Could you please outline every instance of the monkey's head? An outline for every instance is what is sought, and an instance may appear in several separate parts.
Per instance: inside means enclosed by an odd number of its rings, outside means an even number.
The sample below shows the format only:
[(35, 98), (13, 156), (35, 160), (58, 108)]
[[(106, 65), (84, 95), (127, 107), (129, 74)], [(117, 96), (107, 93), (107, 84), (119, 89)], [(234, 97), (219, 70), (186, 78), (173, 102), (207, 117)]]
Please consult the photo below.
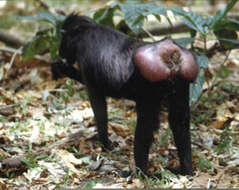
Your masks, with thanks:
[(88, 28), (97, 24), (91, 19), (89, 17), (83, 16), (78, 15), (74, 13), (73, 13), (68, 16), (67, 16), (62, 25), (60, 30), (62, 39), (61, 38), (61, 42), (59, 50), (59, 55), (63, 58), (67, 59), (67, 61), (71, 64), (73, 64), (76, 58), (76, 49), (77, 43), (79, 40), (81, 33), (82, 32)]
[(61, 30), (62, 33), (76, 32), (80, 30), (81, 30), (82, 27), (88, 27), (94, 25), (96, 25), (96, 22), (90, 18), (86, 16), (82, 16), (75, 13), (73, 13), (68, 16), (67, 16), (62, 25)]
[(153, 82), (157, 82), (162, 80), (173, 79), (179, 77), (187, 81), (191, 82), (195, 80), (197, 76), (199, 70), (195, 56), (189, 51), (183, 48), (176, 44), (171, 38), (166, 38), (161, 41), (143, 46), (137, 49), (134, 56), (134, 62), (138, 68), (141, 74), (148, 80)]

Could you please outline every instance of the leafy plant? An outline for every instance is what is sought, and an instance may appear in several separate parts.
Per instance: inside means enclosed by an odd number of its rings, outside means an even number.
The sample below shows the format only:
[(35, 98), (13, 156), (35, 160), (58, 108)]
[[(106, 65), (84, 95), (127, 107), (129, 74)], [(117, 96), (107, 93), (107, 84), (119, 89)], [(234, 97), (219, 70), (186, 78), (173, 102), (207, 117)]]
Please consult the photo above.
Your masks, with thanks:
[(228, 151), (233, 147), (233, 143), (237, 141), (238, 138), (237, 137), (231, 129), (227, 128), (225, 128), (220, 135), (220, 139), (219, 143), (217, 147), (217, 150), (223, 152)]
[(38, 163), (38, 159), (37, 157), (33, 155), (32, 150), (32, 144), (30, 144), (29, 147), (28, 152), (25, 158), (21, 160), (27, 167), (28, 169), (37, 167), (39, 166)]
[[(239, 30), (239, 22), (234, 19), (227, 18), (226, 15), (232, 8), (236, 4), (237, 0), (231, 0), (225, 8), (216, 12), (215, 16), (210, 16), (204, 17), (194, 13), (185, 11), (182, 9), (177, 7), (171, 8), (163, 6), (159, 6), (154, 3), (142, 3), (139, 1), (128, 0), (124, 3), (122, 3), (117, 1), (112, 4), (95, 12), (93, 17), (96, 22), (116, 28), (126, 27), (128, 29), (135, 35), (139, 35), (142, 31), (144, 22), (149, 15), (153, 15), (160, 21), (160, 15), (165, 16), (170, 24), (173, 25), (168, 15), (168, 11), (172, 11), (174, 15), (179, 17), (191, 30), (189, 38), (185, 38), (175, 39), (180, 45), (184, 46), (188, 44), (192, 44), (192, 49), (195, 51), (200, 70), (199, 76), (196, 80), (190, 87), (190, 104), (196, 103), (202, 91), (202, 86), (205, 80), (204, 70), (208, 65), (208, 59), (207, 55), (213, 54), (217, 49), (208, 50), (206, 46), (207, 39), (209, 35), (214, 34), (218, 41), (220, 50), (230, 50), (239, 47), (239, 42), (237, 34)], [(60, 40), (60, 27), (65, 16), (55, 16), (49, 13), (39, 13), (32, 17), (23, 17), (35, 21), (45, 21), (51, 24), (51, 27), (38, 32), (32, 40), (23, 48), (23, 57), (26, 59), (38, 54), (44, 53), (48, 49), (51, 55), (52, 60), (58, 57), (57, 51)], [(195, 47), (193, 46), (195, 39), (196, 33), (199, 33), (204, 43), (204, 48)], [(117, 15), (121, 15), (122, 19), (118, 24), (114, 24), (113, 17)]]
[(172, 132), (171, 132), (170, 128), (166, 128), (164, 132), (163, 133), (159, 133), (160, 137), (158, 140), (158, 141), (159, 146), (163, 146), (161, 147), (168, 145), (169, 140), (172, 136)]
[(64, 91), (61, 92), (61, 97), (66, 104), (69, 100), (69, 98), (73, 96), (75, 92), (75, 91), (74, 87), (73, 89), (74, 81), (70, 79), (68, 79), (63, 87)]
[(197, 153), (196, 152), (197, 156), (196, 162), (201, 172), (202, 171), (206, 171), (204, 170), (209, 171), (213, 171), (214, 167), (211, 162), (207, 159), (204, 157), (206, 156), (204, 156), (198, 152)]
[(154, 174), (153, 173), (154, 178), (147, 177), (145, 178), (146, 180), (145, 179), (146, 184), (148, 187), (149, 188), (156, 188), (160, 187), (165, 188), (169, 188), (171, 183), (176, 180), (177, 180), (177, 176), (172, 173), (171, 172), (167, 170), (163, 171), (159, 170), (161, 171), (159, 171)]
[(36, 34), (31, 41), (24, 46), (22, 55), (25, 60), (31, 58), (35, 55), (37, 54), (41, 54), (49, 50), (51, 57), (52, 60), (58, 58), (58, 49), (60, 42), (61, 37), (60, 36), (60, 30), (62, 22), (63, 21), (65, 17), (60, 15), (56, 16), (50, 13), (45, 12), (43, 13), (39, 13), (34, 16), (25, 16), (21, 18), (26, 19), (33, 21), (43, 21), (49, 24), (51, 26), (36, 33)]
[(87, 183), (87, 185), (86, 183), (82, 189), (87, 189), (85, 190), (89, 189), (93, 189), (94, 185), (95, 187), (97, 183), (97, 181), (91, 181)]
[[(73, 80), (69, 79), (68, 78), (63, 86), (62, 86), (60, 90), (56, 92), (56, 97), (57, 95), (58, 99), (53, 99), (53, 102), (57, 109), (61, 110), (65, 108), (65, 106), (68, 102), (71, 96), (72, 97), (75, 93), (74, 84), (75, 84)], [(65, 105), (62, 105), (62, 101), (63, 101)]]

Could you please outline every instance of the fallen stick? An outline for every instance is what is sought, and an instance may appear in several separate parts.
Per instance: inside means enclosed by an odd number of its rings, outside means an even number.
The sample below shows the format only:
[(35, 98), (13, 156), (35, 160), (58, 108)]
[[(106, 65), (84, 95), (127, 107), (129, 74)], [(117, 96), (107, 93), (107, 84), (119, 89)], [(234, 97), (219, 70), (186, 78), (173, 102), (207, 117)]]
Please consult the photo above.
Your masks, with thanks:
[[(32, 152), (31, 156), (37, 156), (45, 154), (50, 154), (52, 150), (61, 148), (66, 146), (67, 145), (73, 145), (77, 144), (78, 141), (79, 143), (79, 138), (83, 136), (83, 134), (82, 130), (80, 130), (75, 133), (71, 134), (68, 136), (59, 141), (54, 143), (43, 150), (35, 151), (37, 152)], [(23, 167), (23, 165), (25, 165), (23, 161), (24, 160), (27, 158), (27, 154), (23, 154), (25, 155), (16, 156), (2, 160), (0, 166), (0, 173), (2, 173), (1, 169), (2, 170), (5, 170), (13, 168), (19, 168), (19, 169)]]

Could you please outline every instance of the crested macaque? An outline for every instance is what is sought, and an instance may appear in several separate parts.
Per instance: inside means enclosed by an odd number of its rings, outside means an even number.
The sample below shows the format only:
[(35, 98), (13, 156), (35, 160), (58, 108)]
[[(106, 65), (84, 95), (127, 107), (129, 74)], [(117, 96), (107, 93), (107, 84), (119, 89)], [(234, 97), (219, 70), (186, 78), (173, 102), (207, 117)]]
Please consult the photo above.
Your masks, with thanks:
[(172, 130), (180, 161), (180, 168), (170, 168), (175, 174), (193, 175), (190, 130), (189, 86), (197, 76), (198, 72), (198, 67), (195, 56), (188, 50), (178, 45), (170, 38), (165, 38), (157, 42), (150, 43), (130, 37), (109, 27), (100, 25), (88, 17), (75, 14), (71, 14), (64, 21), (61, 29), (62, 37), (59, 52), (61, 59), (52, 64), (53, 77), (57, 78), (64, 75), (76, 80), (86, 85), (89, 98), (94, 114), (97, 126), (99, 139), (105, 148), (112, 149), (112, 144), (108, 138), (107, 125), (107, 110), (106, 97), (125, 98), (136, 101), (137, 122), (134, 141), (134, 156), (136, 168), (147, 174), (147, 168), (149, 149), (153, 141), (153, 132), (159, 127), (159, 114), (162, 103), (167, 102), (169, 124)]

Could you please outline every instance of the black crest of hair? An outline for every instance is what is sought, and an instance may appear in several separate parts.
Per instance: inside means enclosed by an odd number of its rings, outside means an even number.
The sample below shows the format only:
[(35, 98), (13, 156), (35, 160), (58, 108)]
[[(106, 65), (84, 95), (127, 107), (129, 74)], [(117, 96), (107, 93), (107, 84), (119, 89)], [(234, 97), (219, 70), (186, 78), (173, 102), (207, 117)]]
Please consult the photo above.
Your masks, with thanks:
[(180, 77), (176, 78), (174, 82), (167, 80), (156, 82), (149, 81), (142, 76), (139, 71), (134, 62), (134, 55), (138, 48), (151, 43), (142, 41), (128, 36), (107, 26), (100, 25), (88, 17), (75, 14), (71, 14), (65, 20), (62, 26), (62, 38), (59, 50), (59, 54), (61, 58), (52, 64), (52, 73), (55, 78), (63, 76), (67, 76), (80, 82), (86, 85), (89, 98), (94, 114), (97, 125), (99, 139), (105, 148), (113, 149), (112, 142), (108, 139), (107, 122), (108, 124), (106, 97), (125, 98), (136, 101), (137, 123), (135, 132), (134, 147), (134, 155), (136, 167), (147, 174), (147, 168), (149, 149), (153, 141), (153, 132), (159, 128), (159, 114), (162, 103), (167, 102), (169, 124), (172, 130), (180, 161), (180, 168), (170, 170), (176, 173), (192, 175), (192, 162), (191, 147), (190, 128), (189, 87), (189, 82)]

